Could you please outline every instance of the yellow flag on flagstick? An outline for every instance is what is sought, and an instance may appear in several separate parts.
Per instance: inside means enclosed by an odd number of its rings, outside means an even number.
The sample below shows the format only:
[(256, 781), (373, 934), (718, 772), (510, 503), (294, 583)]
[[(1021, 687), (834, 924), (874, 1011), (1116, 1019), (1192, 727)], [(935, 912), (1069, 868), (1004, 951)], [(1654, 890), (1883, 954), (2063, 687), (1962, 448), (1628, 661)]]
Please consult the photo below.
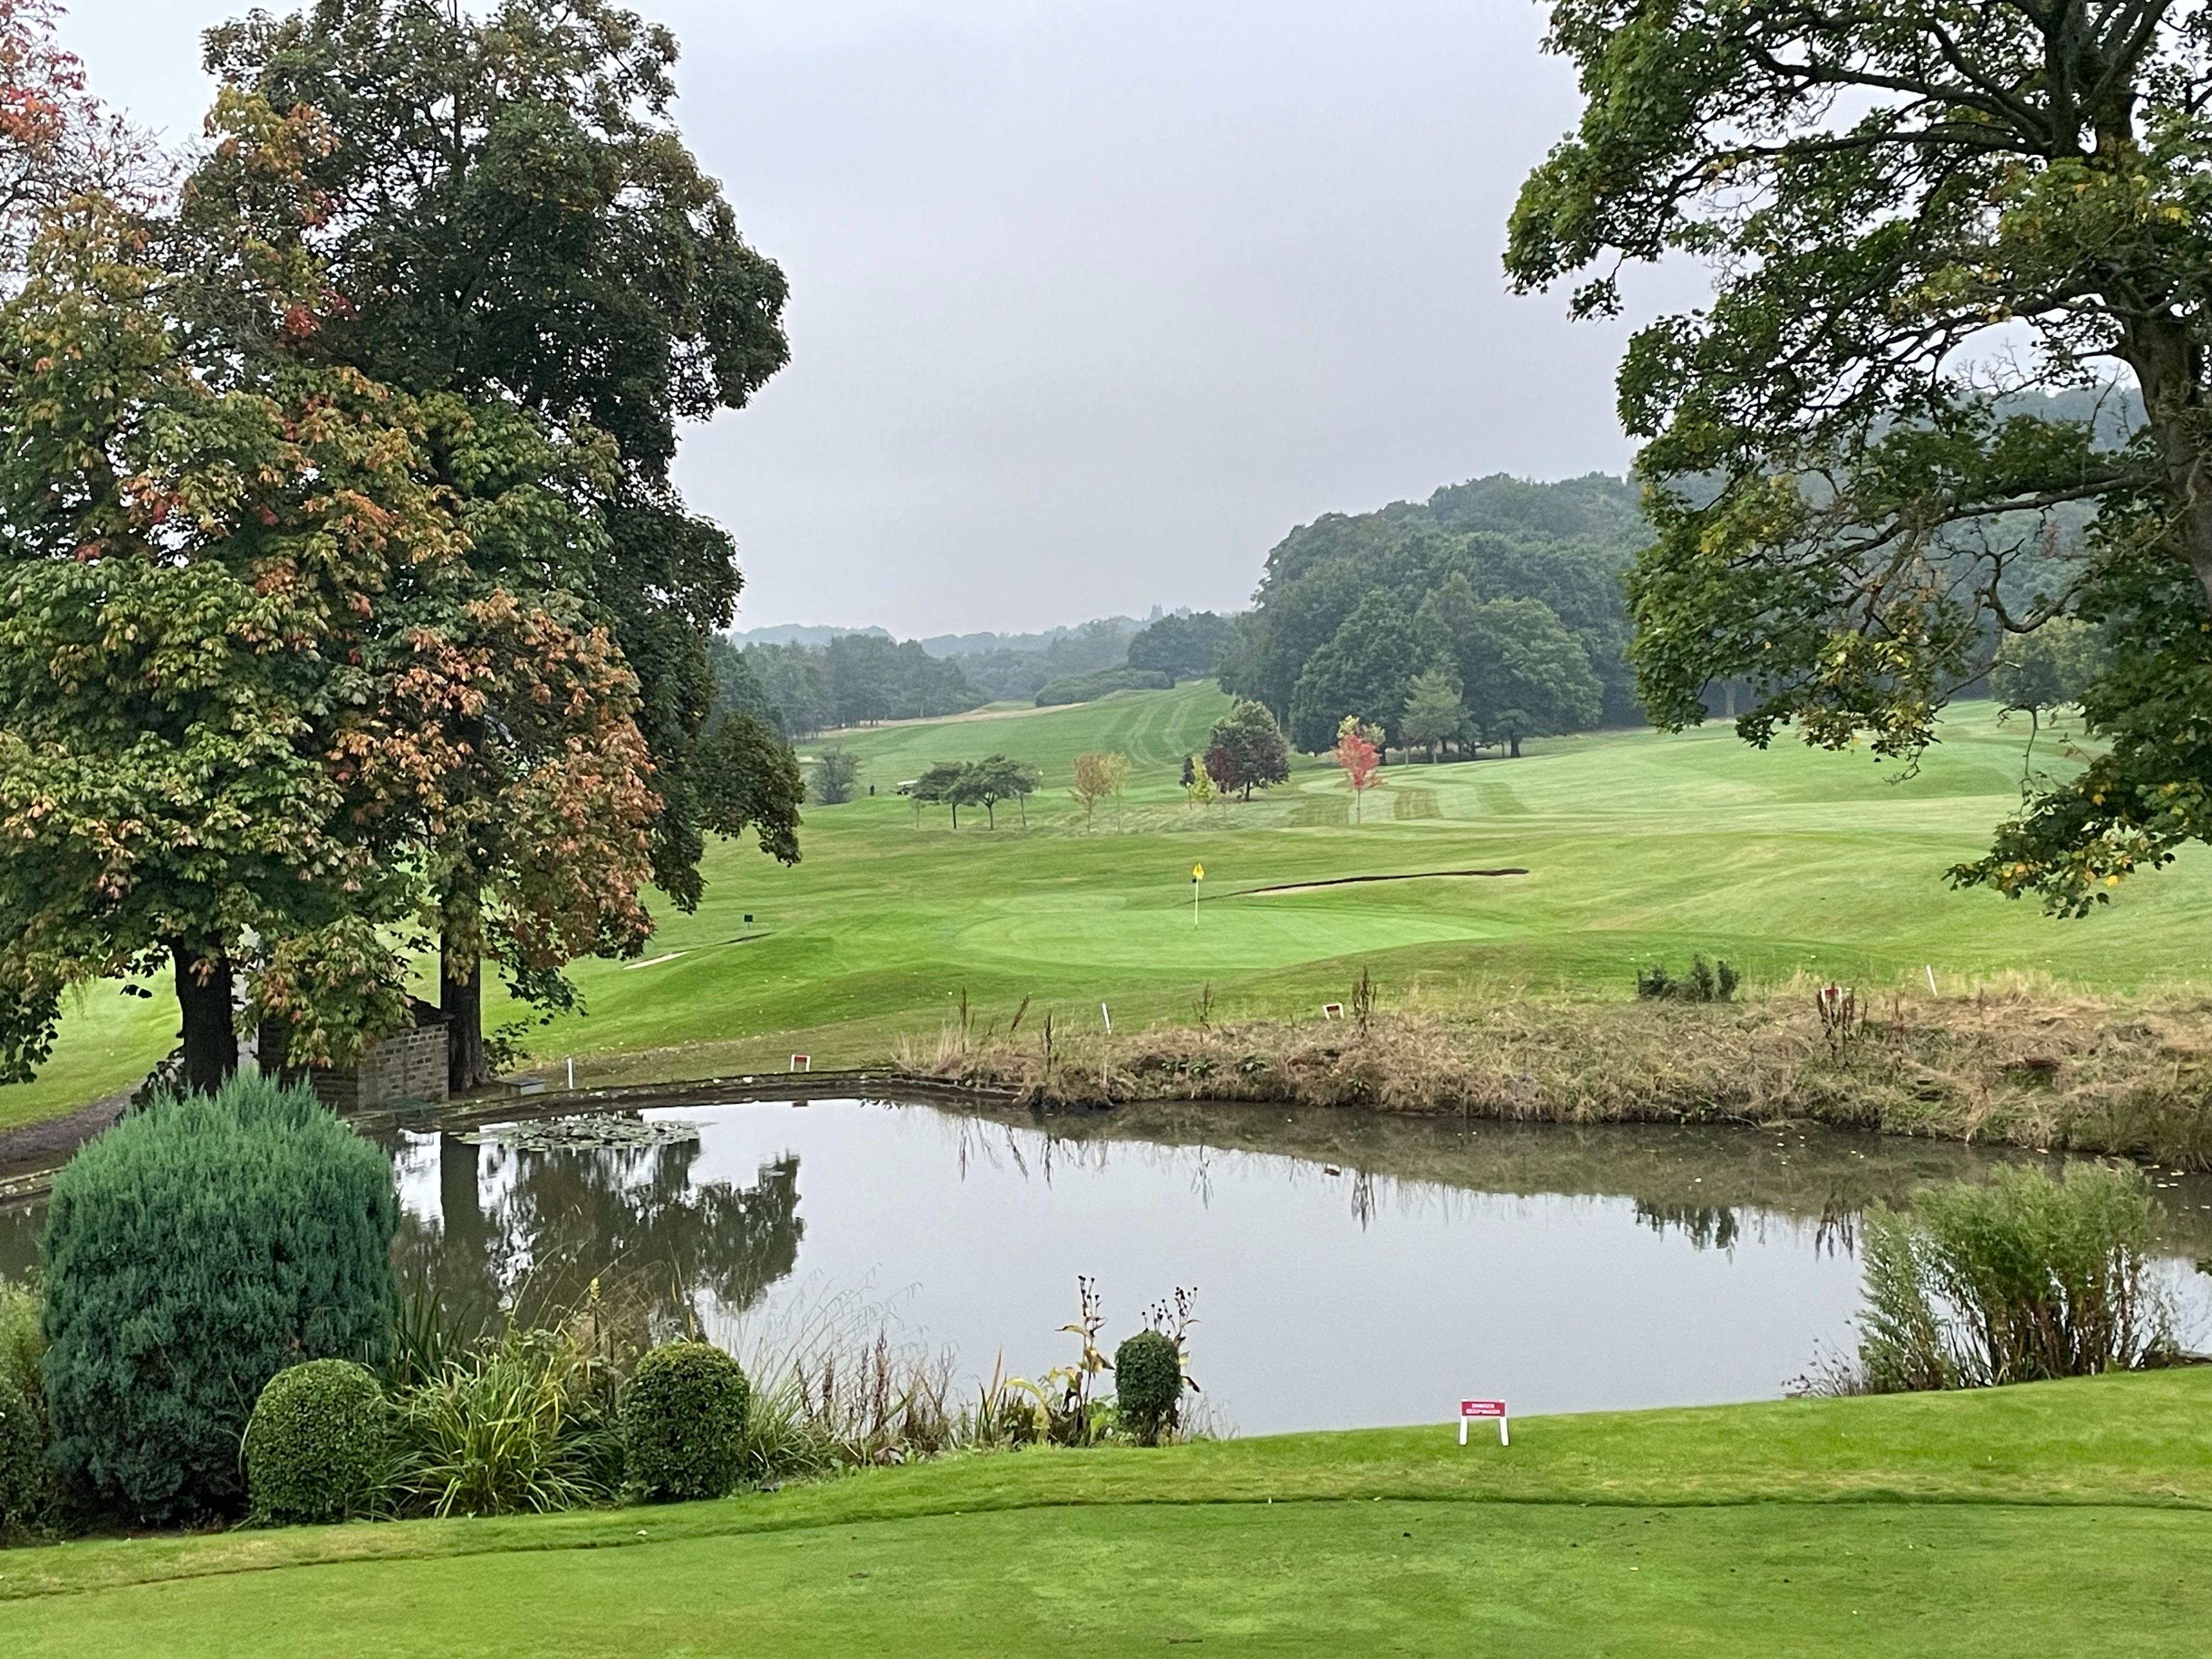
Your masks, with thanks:
[(1204, 870), (1202, 865), (1194, 865), (1192, 871), (1192, 878), (1194, 881), (1201, 881), (1204, 878)]

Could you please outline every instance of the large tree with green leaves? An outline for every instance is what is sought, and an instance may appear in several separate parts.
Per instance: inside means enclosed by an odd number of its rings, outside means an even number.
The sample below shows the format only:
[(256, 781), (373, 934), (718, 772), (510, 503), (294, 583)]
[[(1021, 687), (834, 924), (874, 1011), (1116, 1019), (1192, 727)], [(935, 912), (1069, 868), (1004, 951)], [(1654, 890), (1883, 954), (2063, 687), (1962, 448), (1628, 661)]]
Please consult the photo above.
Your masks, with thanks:
[[(741, 405), (785, 360), (782, 274), (744, 240), (729, 205), (684, 146), (672, 122), (674, 37), (605, 0), (505, 0), (477, 15), (439, 0), (325, 0), (289, 17), (258, 14), (209, 33), (208, 67), (228, 83), (252, 88), (279, 112), (316, 109), (333, 137), (309, 172), (331, 208), (312, 241), (346, 308), (316, 339), (326, 356), (413, 394), (511, 400), (563, 430), (587, 427), (612, 441), (614, 466), (587, 501), (604, 529), (580, 583), (636, 681), (637, 719), (653, 766), (652, 876), (679, 907), (696, 903), (705, 835), (754, 826), (770, 849), (795, 855), (796, 771), (777, 753), (732, 756), (732, 749), (775, 740), (757, 720), (708, 726), (714, 690), (708, 641), (732, 616), (739, 584), (733, 543), (720, 528), (688, 512), (668, 477), (680, 422)], [(462, 878), (445, 894), (443, 1000), (460, 1020), (455, 1081), (472, 1082), (480, 1071), (481, 928), (468, 923), (477, 898)], [(732, 781), (791, 791), (739, 799)]]
[[(2071, 616), (2099, 629), (2108, 654), (2080, 701), (2102, 749), (2075, 777), (2042, 781), (1985, 858), (1954, 875), (2078, 914), (2126, 874), (2212, 835), (2212, 7), (2176, 0), (1909, 0), (1814, 6), (1771, 0), (1558, 0), (1550, 44), (1577, 64), (1587, 104), (1580, 126), (1527, 182), (1513, 218), (1506, 265), (1524, 289), (1573, 279), (1576, 315), (1616, 312), (1623, 263), (1685, 256), (1712, 267), (1711, 303), (1640, 330), (1619, 375), (1622, 419), (1638, 437), (1657, 538), (1632, 579), (1640, 689), (1654, 719), (1673, 726), (1698, 720), (1707, 684), (1740, 678), (1757, 697), (1738, 729), (1759, 744), (1790, 720), (1813, 742), (1907, 757), (1929, 741), (1944, 698), (1982, 673), (2002, 639)], [(2106, 392), (2102, 417), (2081, 389)]]
[[(398, 571), (456, 557), (454, 526), (422, 473), (411, 410), (359, 373), (240, 347), (242, 332), (282, 340), (313, 331), (326, 297), (315, 272), (252, 220), (238, 218), (180, 249), (126, 204), (89, 192), (41, 216), (19, 288), (0, 315), (0, 1077), (27, 1078), (49, 1051), (63, 994), (73, 985), (167, 964), (176, 976), (186, 1082), (209, 1089), (236, 1066), (234, 984), (243, 951), (289, 944), (295, 962), (349, 957), (364, 970), (336, 988), (373, 1018), (397, 993), (372, 924), (404, 917), (408, 882), (381, 854), (375, 813), (353, 766), (384, 702), (374, 668), (375, 602)], [(216, 136), (258, 171), (268, 221), (298, 213), (297, 161), (316, 142), (313, 126), (234, 101), (217, 107)], [(220, 326), (204, 301), (227, 295)]]

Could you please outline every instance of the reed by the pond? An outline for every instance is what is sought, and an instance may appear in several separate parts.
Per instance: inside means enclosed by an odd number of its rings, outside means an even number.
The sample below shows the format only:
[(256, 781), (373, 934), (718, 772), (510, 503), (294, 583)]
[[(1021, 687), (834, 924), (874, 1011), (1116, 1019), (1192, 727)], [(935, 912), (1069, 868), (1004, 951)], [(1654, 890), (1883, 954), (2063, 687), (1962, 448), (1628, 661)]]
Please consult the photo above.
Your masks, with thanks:
[(1000, 1036), (975, 1018), (902, 1051), (902, 1064), (929, 1079), (1013, 1090), (1030, 1103), (1079, 1105), (1150, 1098), (1258, 1100), (1528, 1121), (1772, 1123), (1790, 1121), (2026, 1146), (2139, 1156), (2190, 1169), (2212, 1169), (2212, 998), (2192, 993), (2122, 1002), (2075, 994), (2026, 977), (1937, 997), (1902, 988), (1856, 996), (1850, 1024), (1823, 1018), (1817, 983), (1796, 981), (1732, 1001), (1384, 998), (1366, 1015), (1170, 1026), (1115, 1033), (1060, 1023), (1048, 1051), (1030, 1024)]

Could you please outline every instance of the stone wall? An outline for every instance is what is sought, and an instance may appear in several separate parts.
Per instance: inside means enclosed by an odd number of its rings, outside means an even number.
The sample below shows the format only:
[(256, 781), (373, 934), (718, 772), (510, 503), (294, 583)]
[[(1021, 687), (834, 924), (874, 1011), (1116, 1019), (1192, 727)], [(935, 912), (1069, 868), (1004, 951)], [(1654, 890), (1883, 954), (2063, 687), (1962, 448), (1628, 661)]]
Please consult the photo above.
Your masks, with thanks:
[(308, 1075), (318, 1097), (334, 1110), (343, 1112), (368, 1109), (401, 1103), (439, 1103), (447, 1100), (448, 1066), (447, 1028), (441, 1024), (421, 1025), (380, 1042), (368, 1049), (356, 1069), (349, 1070), (316, 1069)]

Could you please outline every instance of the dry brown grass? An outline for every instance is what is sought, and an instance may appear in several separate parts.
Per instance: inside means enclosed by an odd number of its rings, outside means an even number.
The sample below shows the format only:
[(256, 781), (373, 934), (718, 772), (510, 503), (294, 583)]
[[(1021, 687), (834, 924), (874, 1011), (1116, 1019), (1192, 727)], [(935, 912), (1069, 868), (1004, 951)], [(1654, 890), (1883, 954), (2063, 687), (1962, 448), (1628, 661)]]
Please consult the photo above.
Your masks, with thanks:
[(1048, 1059), (1040, 1019), (1010, 1037), (983, 1038), (951, 1026), (933, 1042), (902, 1042), (902, 1067), (943, 1081), (1014, 1089), (1029, 1103), (1078, 1105), (1142, 1099), (1260, 1100), (1523, 1121), (1771, 1123), (1791, 1119), (1900, 1133), (2147, 1157), (2191, 1169), (2212, 1168), (2212, 996), (2178, 994), (2122, 1002), (2077, 994), (2046, 981), (2019, 977), (1943, 998), (1887, 992), (1871, 1000), (1858, 1032), (1840, 1042), (1824, 1032), (1808, 981), (1726, 1004), (1528, 1000), (1385, 1004), (1369, 1019), (1248, 1022), (1116, 1034), (1054, 1034)]

